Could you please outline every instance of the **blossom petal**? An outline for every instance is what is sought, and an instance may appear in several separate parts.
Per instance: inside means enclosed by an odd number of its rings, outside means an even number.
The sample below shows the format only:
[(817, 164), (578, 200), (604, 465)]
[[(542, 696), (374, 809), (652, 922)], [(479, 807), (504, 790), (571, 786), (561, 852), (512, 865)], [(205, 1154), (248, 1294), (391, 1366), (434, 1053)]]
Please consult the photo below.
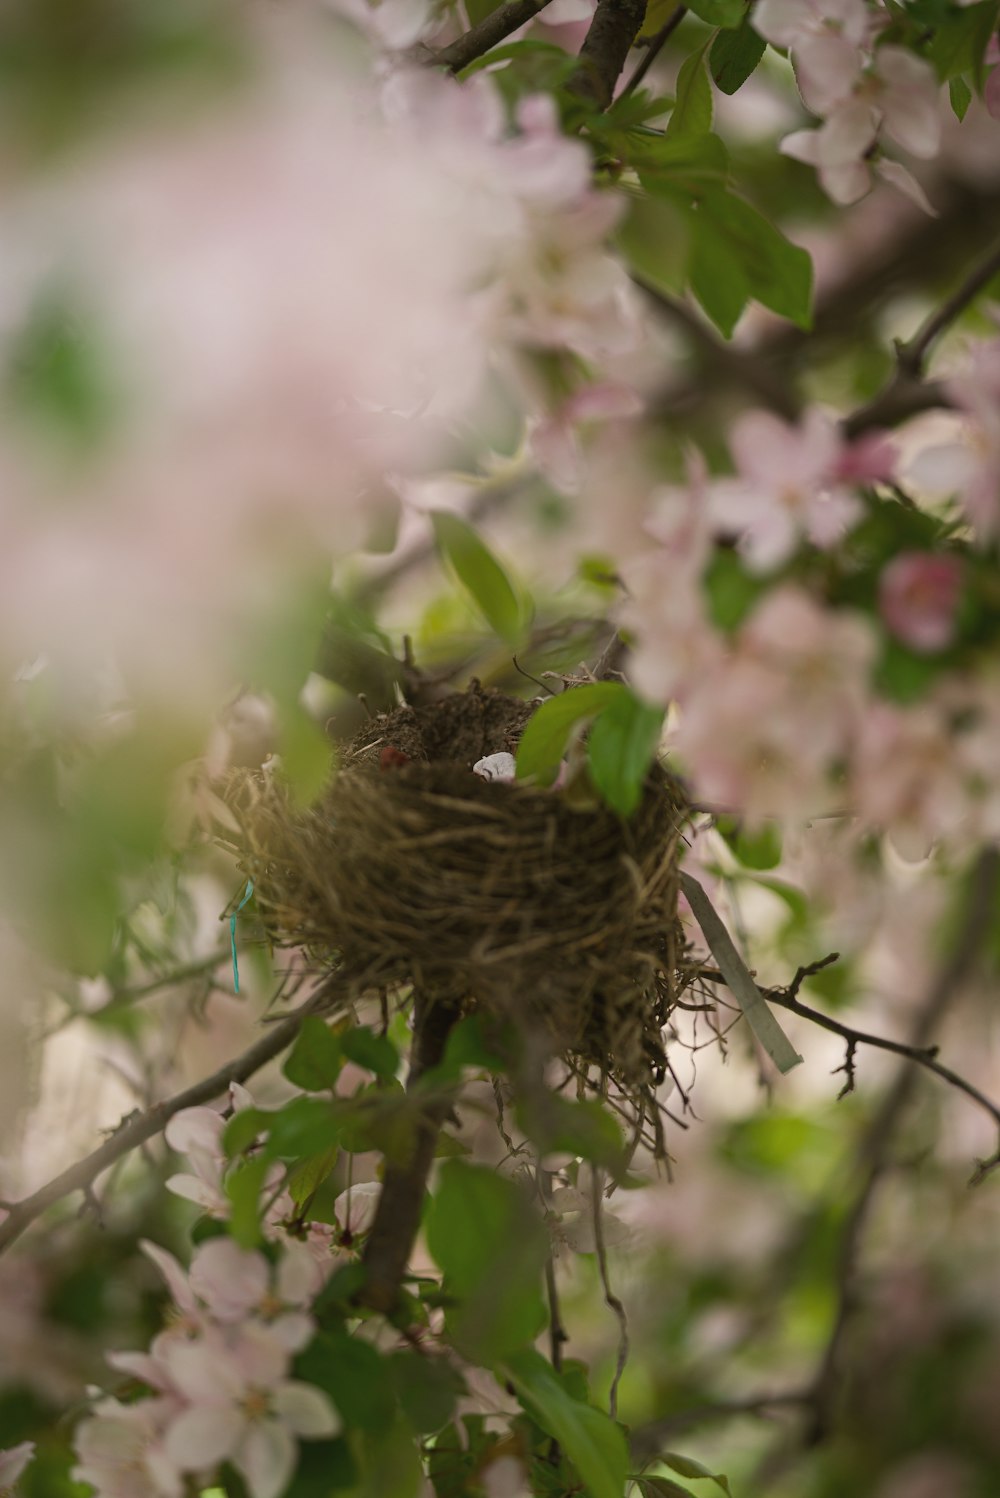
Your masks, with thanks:
[(312, 1384), (296, 1380), (290, 1380), (275, 1388), (272, 1401), (274, 1411), (283, 1422), (300, 1437), (315, 1438), (332, 1436), (341, 1429), (342, 1423), (327, 1394)]
[(233, 1455), (233, 1463), (245, 1478), (252, 1498), (279, 1498), (284, 1491), (292, 1474), (296, 1458), (296, 1444), (286, 1429), (277, 1420), (265, 1419), (252, 1423), (240, 1450)]
[(193, 1471), (213, 1467), (219, 1462), (231, 1456), (240, 1443), (247, 1423), (244, 1415), (236, 1408), (193, 1407), (186, 1410), (173, 1421), (165, 1434), (164, 1447), (168, 1459), (183, 1471)]

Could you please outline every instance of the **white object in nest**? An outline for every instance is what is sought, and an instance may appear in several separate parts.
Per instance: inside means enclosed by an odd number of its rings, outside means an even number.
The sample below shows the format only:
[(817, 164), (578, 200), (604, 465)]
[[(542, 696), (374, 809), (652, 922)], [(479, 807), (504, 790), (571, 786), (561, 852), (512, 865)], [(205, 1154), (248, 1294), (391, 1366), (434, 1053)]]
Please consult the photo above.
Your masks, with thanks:
[(514, 756), (506, 752), (500, 752), (481, 758), (473, 767), (473, 771), (483, 779), (506, 782), (515, 780), (516, 765)]

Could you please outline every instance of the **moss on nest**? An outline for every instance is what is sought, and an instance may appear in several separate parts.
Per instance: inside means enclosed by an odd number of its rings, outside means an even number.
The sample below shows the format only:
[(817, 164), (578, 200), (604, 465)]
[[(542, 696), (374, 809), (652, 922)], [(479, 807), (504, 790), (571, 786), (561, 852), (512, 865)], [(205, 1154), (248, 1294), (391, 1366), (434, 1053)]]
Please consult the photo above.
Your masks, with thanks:
[[(278, 943), (302, 946), (324, 964), (335, 966), (356, 994), (408, 985), (467, 1009), (480, 1007), (546, 1033), (554, 1051), (565, 1051), (631, 1087), (661, 1080), (665, 1060), (660, 1032), (683, 980), (683, 943), (676, 915), (678, 846), (685, 808), (674, 784), (654, 766), (638, 812), (625, 823), (606, 807), (584, 812), (569, 807), (556, 791), (483, 780), (471, 768), (482, 755), (514, 750), (534, 706), (472, 683), (468, 690), (422, 707), (403, 707), (377, 718), (342, 753), (339, 768), (319, 801), (307, 811), (295, 810), (279, 787), (246, 776), (233, 784), (229, 798), (244, 829), (242, 858), (270, 933)], [(408, 756), (408, 762), (382, 766), (386, 747)]]

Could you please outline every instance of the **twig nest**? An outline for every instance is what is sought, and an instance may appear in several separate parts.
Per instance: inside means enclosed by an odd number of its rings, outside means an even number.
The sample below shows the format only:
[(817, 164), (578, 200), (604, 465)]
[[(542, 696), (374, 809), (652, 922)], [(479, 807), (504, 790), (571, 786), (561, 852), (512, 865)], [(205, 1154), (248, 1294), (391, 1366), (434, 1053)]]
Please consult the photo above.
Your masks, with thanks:
[(375, 719), (345, 752), (322, 800), (305, 812), (295, 810), (279, 790), (244, 777), (230, 797), (245, 830), (244, 866), (254, 879), (259, 906), (275, 941), (302, 946), (332, 966), (359, 992), (409, 984), (547, 1031), (553, 1044), (629, 1082), (659, 1079), (664, 1062), (660, 1033), (678, 988), (684, 949), (676, 916), (678, 843), (685, 810), (675, 785), (655, 766), (638, 812), (625, 823), (606, 807), (582, 813), (568, 806), (558, 792), (524, 785), (492, 772), (508, 766), (533, 705), (474, 684), (466, 691), (421, 708), (404, 707)]

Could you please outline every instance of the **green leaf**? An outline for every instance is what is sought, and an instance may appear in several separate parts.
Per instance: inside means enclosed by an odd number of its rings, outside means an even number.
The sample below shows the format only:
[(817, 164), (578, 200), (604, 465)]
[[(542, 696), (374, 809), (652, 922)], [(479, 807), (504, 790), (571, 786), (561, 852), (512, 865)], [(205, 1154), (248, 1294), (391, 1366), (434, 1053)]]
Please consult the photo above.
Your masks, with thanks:
[(934, 34), (926, 53), (927, 58), (935, 68), (941, 81), (949, 81), (959, 75), (968, 73), (972, 75), (977, 92), (981, 93), (984, 79), (986, 48), (995, 29), (1000, 8), (996, 0), (984, 0), (986, 2), (966, 7), (956, 13), (942, 18), (933, 26)]
[(223, 1136), (223, 1145), (226, 1156), (231, 1158), (242, 1153), (252, 1145), (261, 1133), (265, 1131), (273, 1115), (270, 1111), (252, 1107), (236, 1111), (226, 1124)]
[(518, 746), (516, 761), (518, 779), (534, 777), (545, 784), (554, 779), (573, 730), (577, 725), (599, 713), (615, 699), (627, 694), (627, 688), (616, 682), (597, 682), (578, 687), (574, 687), (543, 703), (528, 721)]
[(332, 1146), (326, 1150), (302, 1161), (289, 1172), (287, 1187), (297, 1211), (301, 1212), (310, 1205), (319, 1189), (332, 1173), (339, 1155), (339, 1147)]
[(681, 1476), (698, 1479), (706, 1479), (712, 1482), (724, 1492), (728, 1498), (732, 1498), (729, 1482), (726, 1476), (715, 1473), (696, 1460), (674, 1453), (660, 1453), (659, 1461)]
[(399, 1056), (394, 1045), (387, 1036), (379, 1035), (368, 1026), (358, 1026), (345, 1031), (339, 1040), (344, 1056), (359, 1066), (374, 1073), (380, 1079), (387, 1082), (395, 1079), (399, 1066)]
[(747, 8), (747, 0), (688, 0), (688, 9), (711, 26), (725, 28), (739, 27), (746, 14)]
[(972, 91), (968, 83), (963, 75), (957, 75), (949, 81), (949, 97), (953, 112), (960, 122), (964, 119), (972, 98)]
[(686, 1488), (669, 1478), (658, 1476), (644, 1476), (637, 1479), (645, 1498), (695, 1498), (690, 1489)]
[(351, 1489), (350, 1498), (415, 1498), (423, 1483), (423, 1470), (417, 1445), (407, 1424), (400, 1415), (395, 1421), (381, 1430), (365, 1433), (361, 1446), (362, 1477), (357, 1486)]
[[(656, 196), (644, 195), (631, 199), (629, 210), (616, 235), (617, 245), (641, 282), (669, 296), (681, 295), (687, 284), (690, 234), (689, 214), (677, 203), (664, 195)], [(613, 569), (606, 565), (603, 575), (604, 579)], [(603, 574), (598, 574), (587, 581), (601, 580)]]
[(545, 1359), (534, 1348), (525, 1350), (505, 1360), (502, 1371), (512, 1382), (523, 1405), (533, 1420), (557, 1440), (593, 1498), (622, 1498), (628, 1467), (628, 1449), (624, 1434), (617, 1424), (600, 1410), (572, 1399)]
[(736, 857), (744, 867), (759, 870), (770, 870), (780, 863), (782, 852), (782, 840), (780, 830), (774, 823), (766, 823), (755, 829), (749, 829), (741, 822), (737, 822), (724, 831), (724, 825), (721, 821), (717, 826)]
[(458, 1397), (467, 1392), (466, 1382), (447, 1357), (419, 1354), (413, 1351), (400, 1351), (390, 1356), (389, 1365), (397, 1397), (405, 1415), (416, 1433), (424, 1435), (432, 1434), (442, 1429), (452, 1417)]
[(767, 586), (763, 579), (748, 572), (739, 554), (731, 548), (716, 548), (703, 579), (703, 585), (707, 595), (710, 619), (716, 627), (728, 633), (736, 630), (752, 610)]
[(531, 1343), (545, 1324), (546, 1311), (541, 1292), (541, 1277), (548, 1250), (547, 1234), (538, 1216), (515, 1183), (491, 1170), (452, 1159), (441, 1166), (438, 1187), (426, 1215), (426, 1240), (430, 1253), (443, 1272), (445, 1291), (459, 1303), (447, 1312), (447, 1328), (454, 1346), (471, 1361), (491, 1365)]
[(639, 174), (646, 191), (691, 194), (705, 187), (721, 187), (727, 182), (729, 166), (728, 152), (722, 139), (713, 133), (694, 135), (672, 136), (650, 129), (635, 129), (627, 132), (621, 144), (622, 155)]
[(389, 1379), (386, 1361), (371, 1344), (345, 1332), (321, 1332), (294, 1361), (294, 1376), (318, 1387), (327, 1393), (347, 1426), (377, 1432), (393, 1420), (395, 1399)]
[(306, 1016), (293, 1047), (282, 1069), (286, 1079), (306, 1091), (319, 1091), (333, 1088), (343, 1066), (343, 1056), (340, 1042), (325, 1022), (317, 1016)]
[(499, 0), (466, 0), (466, 10), (471, 27), (477, 25), (495, 10), (499, 4)]
[(754, 29), (748, 16), (737, 29), (720, 31), (713, 42), (709, 56), (709, 66), (711, 74), (720, 90), (727, 95), (734, 95), (755, 71), (765, 50), (766, 42)]
[(522, 637), (525, 620), (521, 604), (504, 569), (471, 526), (457, 515), (446, 511), (433, 511), (431, 517), (437, 547), (492, 628), (506, 641), (515, 645)]
[(725, 235), (720, 235), (717, 228), (699, 207), (692, 215), (692, 232), (689, 277), (692, 291), (708, 316), (726, 339), (730, 337), (750, 298), (750, 285), (740, 257)]
[(727, 192), (705, 192), (694, 217), (697, 226), (695, 252), (713, 239), (717, 258), (723, 244), (737, 264), (751, 296), (773, 311), (787, 318), (806, 331), (811, 327), (812, 263), (806, 251), (795, 245), (745, 200)]
[(677, 82), (675, 104), (664, 133), (668, 139), (708, 134), (711, 130), (713, 113), (712, 89), (707, 69), (707, 57), (710, 44), (710, 40), (687, 57), (681, 67)]
[(269, 1116), (268, 1137), (265, 1153), (268, 1159), (299, 1159), (320, 1154), (338, 1142), (339, 1122), (332, 1105), (317, 1098), (297, 1097)]
[(256, 1247), (261, 1237), (259, 1216), (259, 1196), (268, 1170), (269, 1162), (261, 1153), (243, 1161), (231, 1170), (225, 1181), (225, 1193), (231, 1203), (231, 1211), (229, 1219), (229, 1233), (241, 1247), (249, 1249)]
[[(283, 1491), (282, 1498), (330, 1498), (331, 1493), (354, 1487), (360, 1475), (346, 1438), (339, 1437), (332, 1440), (308, 1440), (300, 1444), (298, 1464), (290, 1486)], [(227, 1487), (227, 1493), (233, 1492)]]
[(588, 764), (594, 784), (606, 802), (622, 817), (630, 817), (641, 803), (645, 780), (659, 744), (664, 716), (663, 709), (644, 704), (629, 691), (610, 702), (594, 722), (587, 745)]
[(542, 1154), (566, 1153), (610, 1167), (621, 1166), (624, 1155), (622, 1138), (616, 1121), (596, 1099), (576, 1101), (547, 1094), (533, 1107), (526, 1098), (518, 1110), (518, 1121)]

